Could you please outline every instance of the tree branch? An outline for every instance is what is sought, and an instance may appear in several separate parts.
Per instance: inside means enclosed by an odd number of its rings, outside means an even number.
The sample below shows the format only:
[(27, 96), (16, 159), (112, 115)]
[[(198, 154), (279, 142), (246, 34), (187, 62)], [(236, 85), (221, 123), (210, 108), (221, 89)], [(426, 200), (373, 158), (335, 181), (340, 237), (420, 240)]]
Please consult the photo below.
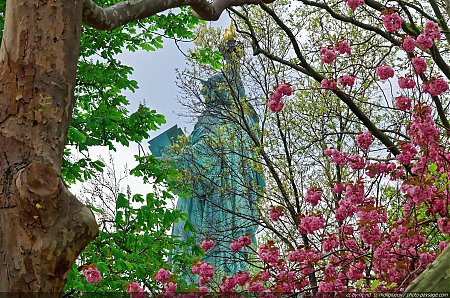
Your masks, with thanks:
[(119, 3), (106, 8), (101, 8), (92, 0), (84, 0), (83, 7), (83, 19), (84, 23), (96, 29), (103, 30), (111, 30), (118, 27), (133, 21), (139, 20), (169, 9), (188, 5), (192, 7), (194, 16), (204, 20), (217, 20), (224, 10), (232, 6), (239, 6), (249, 4), (270, 3), (275, 0), (213, 0), (212, 4), (205, 0), (130, 0)]

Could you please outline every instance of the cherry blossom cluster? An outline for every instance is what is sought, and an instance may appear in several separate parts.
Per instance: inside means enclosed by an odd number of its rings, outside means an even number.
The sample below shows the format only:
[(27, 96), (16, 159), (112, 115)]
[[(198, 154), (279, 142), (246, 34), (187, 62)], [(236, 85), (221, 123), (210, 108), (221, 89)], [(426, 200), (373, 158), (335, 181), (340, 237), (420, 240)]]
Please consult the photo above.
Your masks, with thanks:
[(277, 207), (273, 207), (270, 211), (269, 216), (274, 222), (276, 222), (278, 221), (280, 217), (284, 215), (283, 208), (282, 206), (275, 206)]
[(171, 273), (170, 271), (163, 268), (160, 268), (156, 274), (155, 275), (155, 280), (157, 280), (159, 282), (164, 284), (164, 287), (165, 293), (171, 294), (169, 293), (175, 293), (177, 289), (178, 285), (172, 281), (169, 282), (169, 279), (171, 275)]
[(309, 216), (307, 216), (302, 218), (298, 227), (298, 231), (302, 234), (311, 234), (320, 229), (324, 228), (325, 226), (325, 221), (323, 217)]
[(159, 281), (157, 282), (166, 283), (169, 279), (171, 274), (170, 271), (167, 270), (161, 267), (155, 275), (155, 280)]
[(382, 80), (385, 80), (394, 77), (394, 71), (392, 67), (388, 65), (383, 65), (385, 66), (378, 66), (376, 69), (377, 76)]
[(383, 12), (382, 18), (385, 29), (389, 32), (394, 32), (398, 31), (401, 27), (403, 23), (403, 20), (397, 12), (390, 13), (388, 12)]
[(356, 9), (364, 4), (364, 0), (343, 0), (343, 2), (345, 2), (352, 11), (355, 11)]
[[(386, 291), (385, 286), (391, 283), (401, 284), (413, 279), (410, 268), (419, 268), (423, 269), (435, 259), (438, 253), (424, 252), (419, 248), (427, 244), (425, 233), (412, 216), (414, 208), (426, 208), (435, 219), (436, 225), (443, 234), (450, 234), (450, 223), (448, 217), (448, 204), (440, 193), (447, 191), (430, 183), (439, 183), (438, 177), (443, 174), (450, 155), (440, 144), (439, 132), (431, 114), (431, 108), (419, 103), (414, 109), (413, 120), (407, 131), (411, 141), (400, 144), (401, 153), (397, 156), (397, 160), (404, 165), (408, 165), (414, 175), (407, 177), (402, 165), (391, 163), (366, 162), (362, 169), (359, 165), (358, 170), (364, 170), (367, 177), (373, 179), (381, 175), (391, 174), (396, 180), (400, 179), (404, 181), (400, 189), (405, 198), (403, 212), (409, 217), (399, 219), (388, 231), (383, 232), (381, 227), (387, 224), (387, 217), (386, 207), (376, 205), (374, 198), (365, 196), (364, 183), (361, 179), (353, 183), (347, 182), (341, 182), (335, 185), (333, 192), (338, 194), (345, 191), (344, 196), (338, 203), (335, 213), (336, 220), (344, 223), (339, 229), (342, 240), (333, 235), (322, 240), (322, 248), (324, 252), (332, 252), (337, 246), (346, 248), (350, 251), (347, 258), (341, 259), (332, 255), (329, 262), (324, 271), (324, 279), (319, 284), (319, 291), (345, 290), (345, 279), (355, 281), (364, 278), (365, 263), (359, 260), (358, 256), (364, 254), (364, 249), (353, 238), (356, 230), (350, 225), (344, 222), (354, 222), (357, 215), (359, 228), (357, 232), (362, 242), (374, 250), (373, 264), (377, 279), (386, 281), (385, 285), (380, 285), (377, 290)], [(323, 153), (340, 166), (357, 162), (358, 158), (349, 158), (347, 154), (334, 149), (326, 149)], [(429, 175), (428, 167), (431, 163), (436, 165), (436, 175)], [(438, 245), (440, 250), (444, 249), (448, 242), (443, 242)], [(339, 274), (336, 268), (349, 268)], [(365, 147), (369, 148), (370, 144)]]
[(429, 81), (425, 82), (423, 86), (423, 92), (430, 94), (432, 96), (438, 96), (445, 92), (449, 89), (448, 83), (441, 78), (434, 78)]
[(400, 110), (407, 111), (411, 109), (412, 100), (409, 98), (403, 95), (402, 95), (395, 98), (395, 104), (396, 108)]
[(102, 279), (101, 273), (100, 272), (96, 267), (91, 265), (91, 266), (84, 270), (83, 273), (85, 275), (86, 279), (87, 282), (90, 283), (94, 284), (95, 283), (99, 283)]
[(316, 206), (318, 203), (321, 197), (323, 192), (321, 189), (310, 188), (306, 190), (308, 191), (307, 192), (305, 197), (305, 201), (311, 204), (312, 206)]
[(215, 244), (214, 240), (210, 239), (206, 239), (201, 242), (200, 246), (205, 252), (214, 247), (215, 245)]
[(364, 133), (359, 133), (356, 138), (356, 145), (362, 149), (366, 150), (369, 148), (373, 141), (373, 138), (371, 132), (362, 132)]
[(322, 47), (320, 50), (320, 54), (322, 55), (321, 60), (321, 62), (328, 64), (330, 64), (334, 62), (337, 58), (338, 54), (342, 54), (341, 55), (345, 54), (350, 55), (352, 54), (352, 50), (350, 45), (349, 44), (346, 40), (342, 40), (337, 43), (334, 47)]
[(279, 256), (279, 249), (271, 243), (266, 244), (262, 245), (258, 248), (258, 255), (261, 261), (271, 264), (275, 264), (278, 262)]
[(284, 82), (276, 87), (274, 92), (272, 92), (269, 96), (269, 103), (268, 105), (270, 110), (275, 113), (279, 112), (283, 109), (284, 105), (283, 99), (283, 95), (288, 96), (292, 95), (292, 86), (288, 83)]
[[(439, 27), (437, 23), (430, 21), (426, 21), (424, 28), (424, 32), (418, 35), (415, 41), (419, 47), (421, 49), (425, 51), (429, 49), (434, 45), (435, 41), (441, 38)], [(414, 43), (414, 39), (411, 37), (407, 37), (403, 42), (402, 47), (408, 52), (413, 52), (415, 44)]]
[(252, 241), (249, 235), (245, 235), (247, 236), (239, 236), (237, 240), (232, 242), (230, 246), (230, 248), (233, 252), (237, 252), (241, 250), (244, 246), (245, 247), (249, 246), (252, 242)]
[(126, 293), (130, 295), (130, 298), (144, 298), (146, 297), (144, 289), (140, 287), (140, 285), (136, 282), (132, 282), (125, 285), (126, 289)]
[(414, 77), (408, 76), (404, 77), (399, 77), (398, 80), (398, 84), (401, 89), (410, 89), (415, 88), (416, 84), (413, 78)]
[(211, 265), (202, 261), (195, 263), (192, 268), (192, 273), (200, 275), (199, 284), (200, 286), (204, 286), (207, 283), (209, 283), (214, 275), (214, 266)]

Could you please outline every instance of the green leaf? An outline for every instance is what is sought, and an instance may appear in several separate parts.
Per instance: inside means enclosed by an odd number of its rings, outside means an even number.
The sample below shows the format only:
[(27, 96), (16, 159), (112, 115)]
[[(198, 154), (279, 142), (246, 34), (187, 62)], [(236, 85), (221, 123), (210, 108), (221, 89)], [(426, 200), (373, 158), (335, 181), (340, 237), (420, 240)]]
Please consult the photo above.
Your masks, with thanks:
[(184, 231), (195, 232), (195, 229), (191, 222), (188, 220), (186, 220), (184, 227)]
[(86, 142), (86, 136), (76, 128), (72, 126), (70, 127), (69, 128), (68, 137), (75, 141), (76, 142), (81, 144)]
[(433, 163), (428, 166), (428, 170), (432, 173), (435, 173), (437, 169), (437, 165), (434, 163)]
[(117, 198), (116, 203), (116, 209), (123, 208), (128, 208), (129, 206), (129, 202), (128, 200), (123, 193), (120, 193)]
[(380, 282), (376, 279), (372, 281), (371, 287), (372, 289), (376, 289), (378, 287), (379, 283)]

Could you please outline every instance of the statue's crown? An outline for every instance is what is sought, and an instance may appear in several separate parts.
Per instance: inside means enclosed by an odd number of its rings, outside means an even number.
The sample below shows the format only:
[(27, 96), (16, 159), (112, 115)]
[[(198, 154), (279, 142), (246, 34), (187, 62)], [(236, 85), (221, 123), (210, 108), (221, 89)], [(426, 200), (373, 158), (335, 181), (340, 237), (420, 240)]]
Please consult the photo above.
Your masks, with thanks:
[(237, 35), (236, 31), (232, 22), (230, 23), (230, 27), (224, 30), (224, 32), (222, 36), (222, 41), (225, 43), (231, 40), (237, 40)]

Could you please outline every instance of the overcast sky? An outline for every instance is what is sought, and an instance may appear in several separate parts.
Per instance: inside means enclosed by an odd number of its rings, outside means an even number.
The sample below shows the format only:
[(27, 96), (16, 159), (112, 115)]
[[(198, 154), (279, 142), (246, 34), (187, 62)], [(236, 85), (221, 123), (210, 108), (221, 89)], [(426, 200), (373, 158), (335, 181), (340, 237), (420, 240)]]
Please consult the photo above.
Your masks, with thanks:
[[(137, 108), (139, 104), (145, 102), (148, 107), (165, 116), (166, 122), (159, 130), (150, 132), (151, 139), (176, 124), (183, 129), (186, 128), (188, 132), (191, 132), (195, 123), (195, 119), (191, 119), (178, 115), (183, 114), (183, 106), (176, 100), (179, 94), (179, 90), (175, 83), (176, 79), (176, 69), (183, 70), (187, 66), (185, 56), (180, 51), (172, 40), (164, 40), (164, 47), (153, 52), (146, 52), (142, 51), (132, 52), (125, 52), (119, 56), (121, 61), (126, 65), (133, 67), (134, 71), (131, 78), (138, 82), (139, 89), (134, 92), (124, 92), (130, 102), (130, 111), (134, 112)], [(129, 169), (133, 168), (136, 164), (133, 156), (139, 153), (137, 144), (131, 144), (128, 148), (117, 144), (117, 151), (112, 153), (115, 163), (116, 170), (123, 169), (126, 164)], [(130, 177), (123, 186), (126, 190), (126, 184), (129, 184), (133, 193), (137, 193), (146, 194), (150, 189), (143, 184), (142, 180), (135, 177)], [(97, 147), (90, 150), (90, 154), (94, 157), (101, 156), (108, 161), (108, 151), (106, 147)], [(218, 21), (210, 24), (215, 27), (222, 27), (227, 28), (229, 25), (229, 17), (224, 14)], [(193, 44), (183, 43), (179, 43), (179, 45), (185, 53), (189, 47), (193, 47)], [(72, 192), (79, 193), (81, 190), (81, 183), (72, 187)], [(147, 139), (141, 144), (148, 150)]]

